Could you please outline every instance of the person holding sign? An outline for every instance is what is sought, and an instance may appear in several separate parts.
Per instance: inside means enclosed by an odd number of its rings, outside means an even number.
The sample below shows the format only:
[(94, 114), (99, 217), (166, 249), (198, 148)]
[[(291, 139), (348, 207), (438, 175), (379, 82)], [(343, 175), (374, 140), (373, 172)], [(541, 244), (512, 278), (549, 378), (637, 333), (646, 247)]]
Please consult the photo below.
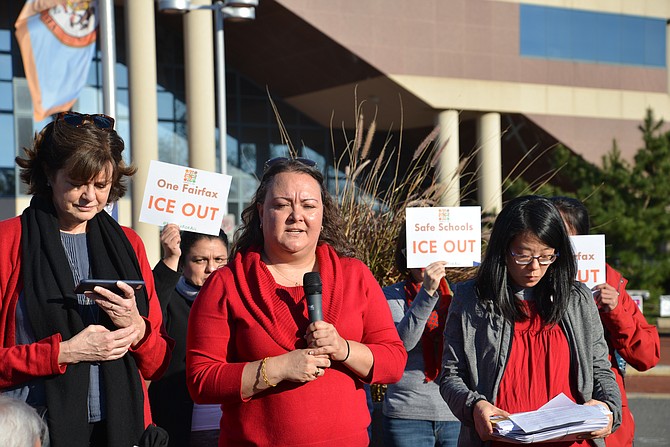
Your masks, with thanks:
[(192, 437), (191, 430), (203, 426), (212, 426), (212, 421), (202, 418), (210, 413), (215, 414), (216, 422), (214, 426), (218, 428), (219, 411), (207, 411), (208, 408), (195, 407), (186, 387), (186, 348), (187, 324), (191, 307), (206, 279), (217, 269), (226, 264), (228, 257), (228, 238), (224, 232), (220, 231), (218, 236), (186, 231), (181, 232), (176, 224), (167, 224), (161, 232), (161, 244), (163, 251), (163, 257), (154, 268), (153, 273), (166, 328), (169, 336), (176, 341), (170, 365), (162, 378), (152, 383), (149, 389), (152, 412), (157, 424), (166, 429), (170, 436), (169, 445), (175, 447), (188, 446)]
[[(21, 178), (34, 198), (20, 216), (0, 222), (0, 316), (0, 392), (24, 400), (43, 414), (47, 422), (52, 447), (97, 445), (125, 447), (140, 444), (143, 434), (160, 431), (152, 425), (146, 382), (160, 377), (169, 363), (172, 342), (164, 331), (150, 266), (141, 239), (132, 229), (120, 226), (104, 209), (107, 204), (119, 200), (126, 192), (125, 179), (133, 175), (136, 169), (125, 164), (123, 157), (124, 142), (114, 130), (114, 119), (105, 115), (86, 115), (64, 111), (37, 134), (31, 148), (25, 148), (25, 158), (17, 157)], [(75, 292), (75, 285), (86, 278), (117, 281), (120, 295), (100, 286), (85, 294)], [(135, 289), (122, 281), (143, 280), (146, 285)]]
[(396, 241), (395, 260), (396, 268), (405, 276), (405, 280), (383, 289), (400, 337), (408, 353), (408, 359), (403, 376), (399, 382), (389, 385), (384, 396), (383, 409), (383, 438), (385, 447), (401, 447), (428, 446), (453, 447), (457, 445), (460, 423), (440, 396), (439, 385), (436, 381), (440, 371), (444, 328), (452, 293), (445, 277), (445, 263), (439, 261), (429, 264), (425, 269), (415, 268), (408, 269), (406, 255), (406, 231), (404, 225)]
[(458, 446), (481, 446), (490, 441), (493, 447), (506, 445), (492, 436), (491, 417), (536, 410), (562, 392), (577, 404), (600, 405), (611, 412), (609, 425), (603, 429), (581, 435), (590, 441), (568, 441), (552, 443), (551, 446), (569, 446), (604, 445), (603, 438), (617, 428), (621, 419), (621, 396), (607, 358), (607, 348), (595, 303), (588, 288), (575, 280), (576, 268), (572, 246), (558, 211), (548, 199), (537, 196), (525, 196), (509, 201), (496, 219), (483, 261), (474, 280), (456, 285), (446, 324), (440, 388), (443, 398), (462, 423)]
[[(626, 290), (627, 279), (619, 272), (606, 263), (606, 283), (596, 285), (593, 291), (595, 300), (598, 306), (600, 318), (605, 330), (605, 337), (608, 345), (610, 362), (622, 395), (622, 422), (618, 430), (606, 439), (606, 447), (621, 447), (632, 446), (634, 438), (635, 422), (629, 407), (625, 390), (626, 362), (639, 371), (645, 371), (655, 366), (660, 358), (660, 340), (656, 327), (648, 323)], [(590, 221), (587, 208), (579, 200), (568, 197), (552, 197), (552, 201), (562, 216), (568, 232), (572, 235), (587, 235), (590, 231)]]
[(242, 213), (242, 225), (237, 231), (230, 262), (210, 275), (193, 304), (188, 325), (187, 350), (187, 381), (190, 393), (196, 403), (220, 403), (223, 409), (219, 445), (280, 445), (367, 446), (370, 419), (363, 383), (392, 383), (401, 378), (407, 355), (395, 328), (381, 288), (367, 267), (353, 256), (353, 252), (341, 231), (342, 223), (336, 204), (325, 188), (322, 175), (312, 160), (279, 158), (267, 162), (260, 184), (250, 204)]

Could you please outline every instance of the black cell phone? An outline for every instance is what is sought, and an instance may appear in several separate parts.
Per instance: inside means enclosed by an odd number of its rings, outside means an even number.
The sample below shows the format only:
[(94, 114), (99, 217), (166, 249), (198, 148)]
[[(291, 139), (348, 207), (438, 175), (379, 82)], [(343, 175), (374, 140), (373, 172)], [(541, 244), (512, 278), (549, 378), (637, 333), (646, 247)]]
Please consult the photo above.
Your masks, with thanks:
[(95, 286), (100, 286), (106, 288), (114, 293), (123, 297), (124, 295), (123, 291), (117, 287), (116, 282), (121, 281), (129, 285), (137, 290), (141, 289), (146, 283), (142, 280), (132, 280), (122, 279), (118, 280), (112, 279), (83, 279), (75, 288), (74, 292), (78, 294), (88, 292), (92, 292)]

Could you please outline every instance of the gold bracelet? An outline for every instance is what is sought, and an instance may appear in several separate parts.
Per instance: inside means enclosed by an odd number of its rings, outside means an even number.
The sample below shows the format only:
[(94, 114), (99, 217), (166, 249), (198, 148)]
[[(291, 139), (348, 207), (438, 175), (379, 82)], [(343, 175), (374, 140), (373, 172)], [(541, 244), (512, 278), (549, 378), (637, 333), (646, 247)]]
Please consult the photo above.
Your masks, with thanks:
[(270, 383), (266, 374), (266, 361), (267, 361), (269, 357), (265, 357), (262, 361), (261, 366), (261, 373), (263, 380), (268, 387), (275, 387), (278, 385)]

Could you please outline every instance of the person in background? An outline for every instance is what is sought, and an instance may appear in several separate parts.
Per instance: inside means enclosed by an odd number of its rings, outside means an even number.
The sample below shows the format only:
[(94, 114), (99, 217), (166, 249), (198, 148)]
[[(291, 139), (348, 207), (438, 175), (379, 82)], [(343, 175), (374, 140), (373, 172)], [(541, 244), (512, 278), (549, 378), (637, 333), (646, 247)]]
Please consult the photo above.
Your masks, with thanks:
[(452, 295), (446, 277), (445, 262), (433, 262), (425, 268), (408, 268), (406, 256), (406, 233), (404, 225), (396, 241), (395, 260), (396, 269), (404, 275), (405, 280), (383, 288), (389, 306), (400, 337), (408, 353), (408, 360), (401, 381), (388, 385), (383, 404), (383, 437), (385, 447), (404, 447), (425, 446), (456, 447), (461, 425), (440, 395), (439, 385), (436, 381), (440, 371), (443, 346), (443, 332)]
[[(97, 446), (126, 447), (138, 444), (145, 431), (153, 431), (146, 381), (158, 379), (169, 364), (172, 342), (164, 331), (152, 274), (141, 238), (131, 229), (120, 225), (102, 208), (122, 197), (126, 191), (125, 179), (134, 174), (135, 168), (126, 165), (122, 156), (124, 142), (114, 130), (114, 120), (107, 116), (66, 112), (60, 114), (35, 137), (32, 147), (25, 149), (26, 158), (17, 157), (16, 162), (21, 168), (20, 177), (33, 197), (28, 208), (19, 216), (0, 222), (0, 392), (24, 400), (46, 418), (52, 447), (80, 447)], [(116, 284), (122, 291), (120, 296), (98, 285), (91, 294), (75, 294), (75, 285), (85, 278), (145, 280), (145, 287), (136, 290), (121, 281)]]
[(561, 392), (578, 404), (602, 406), (611, 412), (608, 427), (583, 435), (589, 440), (549, 442), (543, 446), (571, 446), (604, 445), (603, 439), (619, 426), (621, 419), (621, 396), (607, 357), (607, 347), (597, 308), (587, 287), (577, 281), (573, 249), (559, 213), (550, 200), (537, 196), (525, 196), (510, 200), (496, 218), (483, 261), (474, 280), (456, 284), (446, 324), (440, 390), (445, 401), (462, 423), (458, 446), (498, 446), (508, 446), (494, 438), (490, 417), (536, 410)]
[[(600, 319), (604, 327), (611, 365), (611, 369), (614, 373), (622, 395), (622, 422), (618, 430), (606, 439), (606, 447), (625, 447), (633, 445), (635, 426), (634, 419), (629, 407), (625, 389), (626, 362), (639, 371), (645, 371), (655, 366), (660, 358), (660, 340), (656, 327), (648, 323), (639, 309), (626, 290), (627, 280), (616, 270), (606, 263), (606, 282), (593, 287), (594, 298), (598, 307)], [(588, 235), (590, 231), (590, 221), (587, 208), (579, 200), (568, 197), (554, 197), (550, 199), (561, 214), (569, 235)]]
[(47, 429), (46, 425), (34, 408), (20, 400), (0, 395), (0, 445), (4, 447), (47, 447), (43, 443), (47, 434)]
[[(242, 213), (242, 225), (237, 231), (230, 262), (212, 274), (194, 302), (189, 321), (187, 343), (187, 385), (196, 403), (220, 403), (222, 408), (219, 445), (265, 445), (367, 446), (369, 442), (367, 428), (370, 422), (363, 383), (391, 383), (401, 378), (407, 355), (395, 328), (381, 288), (367, 267), (354, 257), (341, 231), (342, 223), (336, 204), (325, 188), (322, 175), (312, 160), (279, 158), (268, 161), (259, 186), (250, 204)], [(322, 319), (310, 322), (302, 277), (309, 272), (319, 272), (322, 282)]]
[(163, 258), (155, 266), (153, 272), (164, 321), (169, 336), (175, 340), (175, 346), (170, 364), (162, 379), (152, 383), (149, 389), (152, 412), (155, 422), (169, 433), (169, 446), (174, 447), (190, 446), (192, 429), (205, 425), (211, 427), (211, 422), (203, 421), (201, 417), (214, 413), (214, 429), (218, 429), (220, 411), (216, 405), (212, 408), (195, 408), (186, 385), (186, 342), (188, 318), (192, 305), (205, 281), (217, 269), (226, 264), (228, 257), (228, 238), (222, 230), (217, 236), (185, 231), (181, 232), (176, 224), (169, 224), (162, 230), (161, 239)]

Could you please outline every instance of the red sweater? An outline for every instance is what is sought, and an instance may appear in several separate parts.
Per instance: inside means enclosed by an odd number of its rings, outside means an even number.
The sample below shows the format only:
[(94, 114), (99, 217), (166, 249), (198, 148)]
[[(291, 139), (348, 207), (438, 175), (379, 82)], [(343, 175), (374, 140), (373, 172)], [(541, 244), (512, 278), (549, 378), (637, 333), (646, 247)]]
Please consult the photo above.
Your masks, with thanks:
[[(61, 334), (56, 333), (49, 337), (28, 345), (15, 345), (15, 311), (19, 296), (23, 288), (21, 269), (21, 223), (20, 216), (0, 222), (0, 360), (0, 389), (18, 385), (35, 378), (65, 373), (67, 365), (58, 365), (59, 347), (62, 340)], [(131, 228), (122, 227), (138, 258), (149, 299), (149, 309), (148, 322), (145, 339), (131, 351), (137, 363), (140, 373), (145, 380), (151, 380), (159, 378), (167, 367), (170, 359), (169, 351), (173, 343), (162, 327), (162, 316), (155, 290), (152, 272), (141, 239)], [(146, 385), (144, 381), (144, 403), (145, 427), (152, 423)]]
[[(246, 363), (307, 346), (302, 338), (309, 323), (302, 287), (285, 288), (277, 285), (256, 251), (251, 250), (243, 255), (238, 254), (229, 265), (214, 272), (200, 291), (190, 313), (187, 343), (187, 383), (195, 403), (221, 403), (223, 412), (219, 446), (247, 445), (300, 446), (368, 446), (367, 429), (370, 419), (362, 380), (337, 361), (317, 380), (307, 383), (281, 382), (274, 388), (266, 390), (245, 401), (241, 395), (242, 371)], [(356, 259), (338, 257), (330, 247), (324, 245), (317, 247), (317, 256), (323, 282), (323, 306), (324, 320), (334, 325), (343, 338), (364, 343), (373, 353), (374, 363), (371, 383), (393, 383), (401, 378), (406, 362), (407, 354), (396, 330), (382, 290), (367, 267)]]
[(601, 312), (600, 317), (605, 329), (605, 337), (609, 348), (613, 371), (621, 392), (622, 402), (622, 422), (616, 432), (605, 438), (606, 446), (611, 447), (628, 447), (632, 445), (635, 426), (633, 418), (629, 408), (625, 390), (624, 379), (616, 365), (614, 357), (614, 350), (618, 351), (622, 358), (638, 371), (645, 371), (656, 365), (660, 358), (660, 341), (656, 327), (647, 323), (643, 315), (625, 289), (627, 281), (621, 274), (610, 266), (606, 264), (606, 282), (619, 292), (619, 303), (611, 312)]

